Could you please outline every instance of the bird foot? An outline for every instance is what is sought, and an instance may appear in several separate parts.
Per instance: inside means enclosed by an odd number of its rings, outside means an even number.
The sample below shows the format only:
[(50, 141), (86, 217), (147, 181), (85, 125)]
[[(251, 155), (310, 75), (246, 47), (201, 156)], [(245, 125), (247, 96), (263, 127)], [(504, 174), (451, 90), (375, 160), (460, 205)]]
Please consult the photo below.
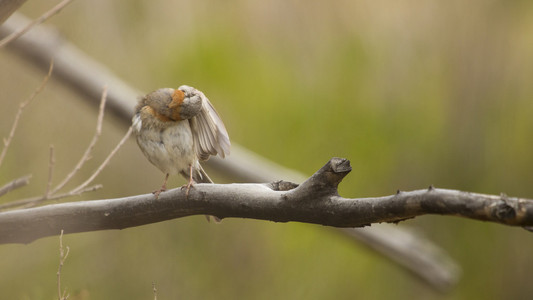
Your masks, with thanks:
[(155, 195), (155, 199), (159, 199), (158, 198), (160, 194), (161, 193), (165, 191), (167, 191), (165, 190), (167, 189), (162, 187), (161, 189), (153, 191), (153, 192), (151, 193)]
[(158, 198), (160, 194), (161, 193), (167, 190), (166, 187), (167, 182), (168, 180), (169, 174), (167, 173), (165, 177), (164, 181), (160, 189), (152, 192), (155, 196), (155, 199), (159, 199)]
[(191, 180), (192, 181), (190, 181), (186, 184), (181, 187), (181, 191), (182, 190), (186, 188), (186, 197), (188, 197), (190, 189), (194, 187), (194, 184), (195, 182)]

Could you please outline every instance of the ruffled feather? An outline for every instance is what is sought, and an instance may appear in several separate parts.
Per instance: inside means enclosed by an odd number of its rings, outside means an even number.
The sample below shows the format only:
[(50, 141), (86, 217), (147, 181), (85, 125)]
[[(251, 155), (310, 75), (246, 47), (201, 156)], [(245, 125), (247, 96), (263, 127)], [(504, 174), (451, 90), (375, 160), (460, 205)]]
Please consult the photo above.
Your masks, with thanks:
[(195, 93), (201, 96), (202, 100), (202, 108), (199, 114), (189, 120), (194, 141), (196, 154), (200, 160), (207, 160), (211, 155), (215, 156), (218, 155), (223, 158), (227, 155), (229, 155), (231, 146), (228, 133), (223, 123), (215, 109), (205, 95), (201, 92), (189, 86), (181, 86), (179, 89), (187, 93)]

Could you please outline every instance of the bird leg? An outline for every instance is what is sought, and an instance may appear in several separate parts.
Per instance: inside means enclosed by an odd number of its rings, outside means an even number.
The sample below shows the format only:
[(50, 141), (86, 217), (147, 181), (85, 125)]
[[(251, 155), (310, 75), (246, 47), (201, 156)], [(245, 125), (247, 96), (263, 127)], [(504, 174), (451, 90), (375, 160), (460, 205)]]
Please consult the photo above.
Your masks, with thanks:
[[(192, 176), (193, 168), (192, 163), (189, 167), (189, 172), (190, 170), (189, 176), (189, 180), (187, 184), (182, 186), (181, 188), (183, 189), (186, 188), (186, 197), (188, 197), (189, 191), (192, 186), (193, 188), (193, 183), (195, 183)], [(221, 219), (215, 216), (205, 215), (207, 221), (210, 222), (212, 216), (214, 219), (215, 223), (220, 223), (221, 221)]]
[(169, 177), (169, 173), (167, 173), (165, 177), (164, 181), (160, 189), (153, 192), (154, 196), (155, 194), (156, 199), (158, 199), (160, 193), (166, 191), (166, 185)]
[(192, 176), (193, 168), (191, 163), (190, 168), (189, 172), (190, 171), (189, 181), (187, 185), (187, 187), (186, 196), (188, 196), (190, 188), (193, 186), (193, 174)]
[[(189, 182), (188, 182), (181, 187), (182, 191), (185, 188), (187, 188), (187, 192), (186, 190), (185, 195), (187, 197), (189, 197), (189, 191), (193, 186), (194, 188), (193, 183), (197, 183), (192, 179), (192, 165), (189, 165)], [(182, 175), (186, 176), (185, 172), (182, 173)]]

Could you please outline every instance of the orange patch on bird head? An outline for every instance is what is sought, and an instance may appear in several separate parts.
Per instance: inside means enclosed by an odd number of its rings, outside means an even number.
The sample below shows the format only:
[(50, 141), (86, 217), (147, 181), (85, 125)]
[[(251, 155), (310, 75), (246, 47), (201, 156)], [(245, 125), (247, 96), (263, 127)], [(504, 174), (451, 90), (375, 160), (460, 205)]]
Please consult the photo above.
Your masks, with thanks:
[(171, 118), (176, 121), (181, 120), (180, 114), (181, 106), (184, 100), (185, 96), (184, 92), (178, 89), (175, 89), (174, 93), (172, 95), (172, 100), (168, 105), (168, 107), (171, 111)]
[(150, 106), (146, 105), (141, 108), (141, 114), (147, 114), (152, 116), (163, 122), (168, 122), (172, 121), (171, 119), (161, 114), (156, 111)]

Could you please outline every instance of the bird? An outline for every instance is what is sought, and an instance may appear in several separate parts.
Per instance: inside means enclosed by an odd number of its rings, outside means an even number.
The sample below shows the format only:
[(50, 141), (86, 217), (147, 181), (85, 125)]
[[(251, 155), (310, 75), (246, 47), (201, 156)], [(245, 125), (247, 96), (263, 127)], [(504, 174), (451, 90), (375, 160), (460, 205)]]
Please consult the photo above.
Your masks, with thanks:
[(138, 145), (142, 152), (149, 161), (166, 175), (161, 188), (153, 192), (156, 198), (167, 189), (166, 185), (170, 175), (179, 174), (188, 179), (188, 183), (181, 188), (187, 187), (186, 196), (194, 183), (214, 183), (200, 165), (200, 161), (206, 161), (212, 156), (218, 155), (223, 158), (230, 154), (231, 143), (225, 126), (217, 112), (204, 93), (190, 86), (182, 85), (176, 89), (170, 88), (160, 88), (140, 98), (132, 120), (132, 127)]

